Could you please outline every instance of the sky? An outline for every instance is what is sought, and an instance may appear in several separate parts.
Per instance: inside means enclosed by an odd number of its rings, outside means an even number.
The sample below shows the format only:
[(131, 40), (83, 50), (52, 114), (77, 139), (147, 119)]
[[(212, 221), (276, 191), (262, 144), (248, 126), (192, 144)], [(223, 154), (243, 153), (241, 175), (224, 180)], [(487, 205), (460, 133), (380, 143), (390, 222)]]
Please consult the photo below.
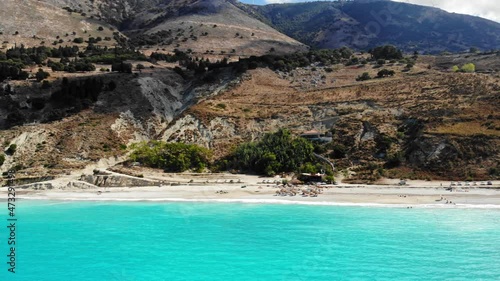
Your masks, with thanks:
[[(394, 0), (394, 1), (435, 7), (440, 8), (449, 12), (452, 12), (477, 16), (500, 22), (500, 5), (499, 0), (476, 0), (472, 1), (464, 0)], [(308, 0), (240, 0), (241, 2), (260, 5), (274, 3), (301, 2), (305, 2)]]

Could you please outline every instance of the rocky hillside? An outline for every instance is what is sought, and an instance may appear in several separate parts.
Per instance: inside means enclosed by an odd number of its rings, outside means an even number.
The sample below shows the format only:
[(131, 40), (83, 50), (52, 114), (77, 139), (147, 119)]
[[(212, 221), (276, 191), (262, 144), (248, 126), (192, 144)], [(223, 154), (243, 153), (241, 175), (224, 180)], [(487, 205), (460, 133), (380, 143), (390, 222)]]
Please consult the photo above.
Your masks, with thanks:
[(476, 17), (446, 12), (440, 9), (399, 2), (385, 1), (347, 1), (345, 2), (317, 2), (255, 6), (247, 5), (243, 7), (248, 13), (278, 29), (282, 32), (308, 45), (319, 48), (337, 48), (343, 46), (348, 46), (355, 49), (366, 50), (382, 44), (393, 44), (407, 51), (416, 50), (422, 52), (438, 53), (444, 51), (464, 51), (474, 46), (483, 50), (500, 49), (500, 23)]
[[(190, 71), (175, 71), (161, 64), (129, 74), (93, 72), (76, 78), (74, 74), (53, 73), (51, 89), (39, 89), (40, 81), (11, 81), (0, 90), (0, 124), (16, 122), (23, 125), (0, 131), (0, 150), (6, 154), (5, 162), (0, 168), (2, 172), (14, 168), (26, 176), (44, 176), (59, 175), (101, 161), (116, 162), (126, 155), (128, 144), (142, 140), (157, 139), (199, 144), (213, 150), (216, 160), (225, 157), (237, 143), (259, 139), (264, 133), (287, 127), (296, 134), (313, 129), (332, 135), (333, 141), (318, 151), (335, 163), (338, 169), (357, 173), (350, 180), (369, 182), (381, 176), (412, 178), (481, 179), (497, 177), (500, 163), (500, 119), (498, 115), (500, 94), (500, 57), (496, 55), (469, 55), (457, 56), (421, 56), (413, 67), (399, 61), (387, 62), (382, 67), (375, 62), (326, 65), (316, 64), (284, 71), (259, 68), (242, 72), (238, 63), (200, 74)], [(85, 92), (74, 92), (71, 96), (82, 96), (75, 101), (57, 93), (66, 87), (66, 93), (71, 93), (72, 85), (80, 85), (82, 89), (94, 87), (97, 82), (101, 90), (97, 96), (86, 96)], [(476, 62), (478, 73), (451, 73), (449, 65), (468, 61)], [(395, 76), (358, 81), (364, 72), (375, 78), (381, 69), (394, 70)], [(367, 55), (355, 54), (360, 62)], [(61, 76), (69, 78), (69, 82), (62, 81)]]
[[(333, 135), (333, 143), (327, 146), (326, 155), (336, 162), (340, 169), (351, 168), (358, 171), (357, 180), (371, 181), (380, 173), (394, 177), (417, 178), (442, 178), (471, 179), (486, 178), (496, 171), (500, 158), (500, 119), (498, 115), (500, 94), (500, 75), (449, 73), (432, 64), (436, 57), (421, 57), (413, 70), (407, 72), (404, 65), (396, 63), (383, 66), (396, 72), (395, 77), (374, 79), (364, 82), (356, 81), (356, 77), (367, 71), (373, 78), (380, 69), (372, 66), (353, 66), (319, 67), (300, 68), (289, 73), (275, 72), (268, 69), (259, 69), (246, 74), (241, 83), (220, 95), (206, 100), (189, 109), (165, 130), (161, 138), (166, 140), (192, 142), (211, 148), (223, 155), (232, 149), (236, 143), (257, 139), (262, 133), (280, 128), (289, 128), (298, 134), (313, 129)], [(500, 62), (496, 57), (496, 68)]]
[[(14, 169), (22, 171), (25, 175), (38, 176), (56, 175), (86, 166), (101, 160), (123, 156), (129, 143), (157, 138), (175, 117), (200, 99), (217, 93), (232, 83), (235, 78), (234, 74), (223, 70), (219, 72), (216, 80), (208, 82), (201, 76), (196, 77), (188, 76), (182, 77), (174, 71), (157, 65), (154, 70), (146, 70), (132, 74), (107, 73), (81, 77), (68, 74), (58, 74), (69, 78), (69, 85), (75, 82), (85, 85), (89, 78), (101, 83), (103, 89), (95, 99), (72, 100), (70, 104), (61, 104), (60, 100), (54, 99), (53, 93), (63, 88), (61, 77), (53, 82), (51, 89), (41, 90), (31, 84), (38, 84), (32, 81), (23, 82), (11, 81), (8, 93), (4, 88), (0, 89), (0, 126), (14, 121), (25, 125), (0, 130), (0, 154), (6, 154), (5, 164), (0, 165), (0, 171)], [(15, 145), (14, 153), (8, 152), (10, 145)], [(117, 86), (109, 88), (110, 82)]]

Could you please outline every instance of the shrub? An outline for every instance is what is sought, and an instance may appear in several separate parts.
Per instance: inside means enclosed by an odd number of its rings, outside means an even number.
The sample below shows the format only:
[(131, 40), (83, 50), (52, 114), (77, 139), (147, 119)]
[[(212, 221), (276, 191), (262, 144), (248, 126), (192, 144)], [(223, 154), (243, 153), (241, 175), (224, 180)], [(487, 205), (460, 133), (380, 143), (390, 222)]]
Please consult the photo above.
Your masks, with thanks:
[(396, 73), (392, 70), (384, 69), (382, 70), (377, 73), (377, 77), (381, 78), (390, 76), (394, 76), (395, 74)]
[(5, 152), (8, 155), (12, 155), (16, 152), (17, 148), (17, 145), (15, 144), (11, 144)]
[(364, 81), (372, 79), (372, 78), (369, 74), (368, 72), (364, 72), (364, 73), (356, 78), (356, 81)]
[(452, 67), (452, 71), (455, 72), (461, 71), (460, 70), (460, 68), (456, 65)]
[(345, 158), (347, 154), (348, 150), (347, 147), (341, 144), (331, 142), (331, 149), (334, 150), (330, 153), (330, 157), (334, 159), (338, 159)]
[(5, 155), (4, 154), (0, 154), (0, 166), (2, 166), (5, 161)]
[(39, 82), (45, 79), (51, 75), (47, 72), (43, 71), (44, 70), (40, 68), (36, 74), (35, 76), (37, 81)]
[(84, 39), (81, 37), (77, 37), (79, 38), (74, 38), (73, 41), (73, 43), (76, 43), (80, 44), (84, 42)]
[(43, 79), (41, 88), (43, 89), (47, 89), (51, 88), (51, 83), (49, 81), (45, 80), (44, 81)]
[(385, 165), (388, 168), (392, 168), (400, 166), (401, 164), (404, 160), (404, 156), (403, 152), (400, 151), (394, 154), (391, 154), (387, 156), (387, 161)]
[(471, 73), (475, 72), (476, 67), (475, 66), (473, 63), (469, 63), (464, 65), (461, 67), (461, 70), (462, 72)]
[(335, 183), (335, 179), (333, 175), (327, 175), (325, 178), (325, 180), (326, 182), (331, 184)]

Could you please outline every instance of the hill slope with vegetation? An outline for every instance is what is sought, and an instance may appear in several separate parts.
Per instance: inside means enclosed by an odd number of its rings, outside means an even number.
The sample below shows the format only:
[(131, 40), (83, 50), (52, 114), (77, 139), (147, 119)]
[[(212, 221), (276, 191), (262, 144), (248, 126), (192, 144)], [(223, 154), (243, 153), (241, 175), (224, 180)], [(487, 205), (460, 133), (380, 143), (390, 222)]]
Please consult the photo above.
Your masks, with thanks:
[(121, 0), (117, 1), (99, 0), (89, 2), (77, 0), (65, 1), (61, 0), (25, 1), (20, 2), (5, 0), (0, 11), (0, 37), (6, 49), (14, 45), (39, 46), (58, 46), (79, 45), (91, 37), (105, 39), (98, 43), (103, 46), (113, 46), (117, 44), (126, 47), (140, 48), (149, 55), (150, 51), (171, 52), (178, 50), (203, 55), (237, 57), (255, 55), (262, 55), (269, 52), (285, 53), (306, 50), (306, 46), (252, 17), (245, 13), (231, 1), (219, 0), (151, 0), (143, 1)]
[[(315, 151), (335, 162), (338, 169), (343, 170), (355, 182), (372, 182), (382, 176), (402, 178), (479, 180), (498, 176), (500, 155), (500, 127), (499, 118), (500, 78), (497, 74), (455, 73), (439, 66), (446, 60), (453, 62), (457, 57), (412, 56), (399, 61), (377, 60), (358, 54), (355, 59), (333, 64), (312, 63), (316, 66), (274, 70), (259, 68), (245, 74), (242, 83), (189, 109), (165, 130), (161, 138), (171, 141), (182, 141), (209, 147), (220, 157), (232, 152), (236, 144), (260, 139), (264, 132), (274, 131), (278, 128), (290, 129), (296, 135), (314, 129), (323, 134), (330, 134), (334, 140), (330, 143), (316, 146)], [(500, 70), (499, 56), (481, 55), (464, 55), (462, 59), (474, 59), (484, 69), (493, 65)], [(358, 79), (364, 76), (368, 79)]]
[(500, 23), (495, 22), (477, 17), (446, 12), (436, 8), (414, 5), (406, 3), (387, 1), (373, 1), (367, 2), (349, 1), (347, 2), (319, 2), (279, 4), (260, 6), (245, 5), (244, 9), (250, 14), (276, 28), (282, 32), (304, 43), (317, 48), (335, 48), (346, 46), (360, 50), (367, 50), (376, 46), (386, 44), (392, 44), (406, 51), (414, 51), (436, 53), (444, 51), (465, 51), (472, 47), (477, 47), (484, 51), (500, 48)]

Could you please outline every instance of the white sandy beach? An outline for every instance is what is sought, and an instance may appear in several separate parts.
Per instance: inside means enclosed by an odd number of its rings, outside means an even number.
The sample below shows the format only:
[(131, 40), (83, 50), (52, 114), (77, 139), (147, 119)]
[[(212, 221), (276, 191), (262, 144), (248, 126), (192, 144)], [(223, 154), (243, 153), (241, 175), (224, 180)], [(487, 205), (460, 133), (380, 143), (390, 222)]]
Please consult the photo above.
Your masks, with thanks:
[[(383, 185), (355, 185), (343, 184), (317, 187), (304, 185), (291, 188), (285, 188), (275, 183), (281, 180), (274, 178), (264, 178), (248, 175), (217, 174), (209, 175), (184, 174), (160, 174), (163, 179), (167, 178), (179, 185), (169, 185), (138, 187), (98, 187), (86, 189), (81, 189), (67, 186), (68, 181), (76, 179), (69, 177), (57, 179), (51, 182), (55, 188), (48, 190), (35, 190), (31, 188), (16, 188), (16, 199), (75, 200), (144, 201), (195, 201), (264, 203), (307, 204), (340, 205), (378, 205), (408, 207), (421, 206), (441, 207), (500, 208), (500, 195), (499, 182), (493, 182), (492, 186), (481, 185), (479, 182), (468, 185), (455, 186), (451, 192), (445, 189), (450, 186), (450, 182), (408, 181), (406, 186), (398, 186), (396, 180), (386, 180)], [(277, 195), (277, 190), (295, 190), (296, 196), (287, 195), (283, 196)], [(321, 192), (315, 197), (302, 195), (303, 191), (314, 190)], [(7, 187), (1, 187), (0, 192), (0, 198), (7, 198)], [(158, 175), (147, 174), (148, 178), (160, 179)]]

